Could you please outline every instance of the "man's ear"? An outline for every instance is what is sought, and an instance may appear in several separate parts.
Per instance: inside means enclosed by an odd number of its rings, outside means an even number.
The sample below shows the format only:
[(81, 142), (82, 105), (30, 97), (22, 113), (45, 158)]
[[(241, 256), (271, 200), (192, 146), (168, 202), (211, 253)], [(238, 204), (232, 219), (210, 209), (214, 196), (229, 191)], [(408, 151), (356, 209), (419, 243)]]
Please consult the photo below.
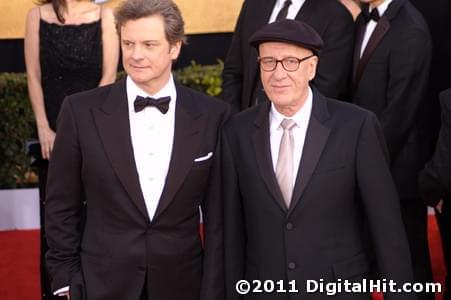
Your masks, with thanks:
[(182, 44), (182, 41), (176, 41), (176, 42), (170, 45), (170, 54), (172, 59), (175, 60), (177, 59), (180, 53), (181, 48)]
[(309, 75), (308, 73), (310, 82), (312, 80), (313, 80), (316, 74), (319, 58), (315, 54), (315, 56), (309, 59), (309, 71), (308, 69)]

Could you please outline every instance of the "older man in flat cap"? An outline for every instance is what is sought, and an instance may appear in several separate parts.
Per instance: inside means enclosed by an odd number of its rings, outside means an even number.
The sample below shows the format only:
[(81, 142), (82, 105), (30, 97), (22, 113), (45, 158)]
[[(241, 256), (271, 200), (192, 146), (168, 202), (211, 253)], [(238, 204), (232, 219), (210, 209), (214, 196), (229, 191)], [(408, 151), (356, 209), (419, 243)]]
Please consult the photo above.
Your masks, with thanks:
[[(336, 291), (335, 299), (370, 299), (370, 286), (364, 283), (375, 265), (378, 278), (401, 284), (412, 280), (409, 250), (401, 219), (399, 203), (387, 163), (387, 152), (380, 126), (374, 114), (356, 106), (327, 98), (309, 85), (314, 78), (323, 41), (311, 27), (298, 21), (282, 20), (265, 26), (251, 37), (250, 44), (258, 49), (262, 84), (270, 102), (265, 102), (235, 115), (225, 127), (222, 142), (223, 151), (225, 267), (227, 299), (327, 299)], [(415, 299), (414, 294), (386, 293), (385, 299)], [(350, 288), (345, 287), (346, 282), (362, 283), (360, 293), (350, 293)]]

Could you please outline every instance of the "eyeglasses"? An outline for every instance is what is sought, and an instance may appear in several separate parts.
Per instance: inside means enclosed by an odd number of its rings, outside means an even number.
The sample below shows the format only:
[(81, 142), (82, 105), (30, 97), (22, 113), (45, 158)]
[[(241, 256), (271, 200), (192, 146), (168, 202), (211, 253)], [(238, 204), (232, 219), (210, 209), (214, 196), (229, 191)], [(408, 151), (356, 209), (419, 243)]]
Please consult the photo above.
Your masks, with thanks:
[(274, 71), (276, 68), (278, 63), (280, 62), (285, 70), (289, 72), (293, 72), (297, 70), (298, 70), (300, 63), (316, 55), (313, 54), (311, 55), (300, 59), (296, 57), (286, 57), (280, 60), (275, 59), (277, 58), (271, 57), (259, 57), (258, 60), (262, 70), (267, 72)]

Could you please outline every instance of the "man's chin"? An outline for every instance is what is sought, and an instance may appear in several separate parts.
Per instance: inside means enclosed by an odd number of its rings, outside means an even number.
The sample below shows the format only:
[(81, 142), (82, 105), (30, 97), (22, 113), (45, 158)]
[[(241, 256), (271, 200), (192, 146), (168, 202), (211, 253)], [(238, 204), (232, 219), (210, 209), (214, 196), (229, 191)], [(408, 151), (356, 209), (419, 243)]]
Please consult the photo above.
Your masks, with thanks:
[(137, 84), (142, 84), (148, 82), (149, 80), (148, 76), (141, 76), (141, 74), (132, 73), (127, 75)]
[(274, 94), (272, 98), (269, 99), (273, 99), (273, 102), (278, 105), (282, 105), (284, 106), (289, 105), (291, 101), (290, 100), (287, 96), (288, 95), (280, 94)]

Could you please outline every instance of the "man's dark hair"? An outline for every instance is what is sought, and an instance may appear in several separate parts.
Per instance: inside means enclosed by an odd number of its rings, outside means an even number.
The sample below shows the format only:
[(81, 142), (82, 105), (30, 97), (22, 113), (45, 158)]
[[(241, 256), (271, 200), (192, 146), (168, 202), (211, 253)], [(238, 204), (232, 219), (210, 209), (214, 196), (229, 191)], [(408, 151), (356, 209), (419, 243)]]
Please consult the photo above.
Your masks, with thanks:
[(121, 27), (125, 25), (127, 21), (140, 19), (155, 15), (160, 15), (163, 19), (166, 38), (171, 45), (179, 41), (186, 44), (186, 37), (184, 31), (184, 21), (177, 5), (171, 0), (125, 0), (115, 10), (116, 27), (119, 34)]

